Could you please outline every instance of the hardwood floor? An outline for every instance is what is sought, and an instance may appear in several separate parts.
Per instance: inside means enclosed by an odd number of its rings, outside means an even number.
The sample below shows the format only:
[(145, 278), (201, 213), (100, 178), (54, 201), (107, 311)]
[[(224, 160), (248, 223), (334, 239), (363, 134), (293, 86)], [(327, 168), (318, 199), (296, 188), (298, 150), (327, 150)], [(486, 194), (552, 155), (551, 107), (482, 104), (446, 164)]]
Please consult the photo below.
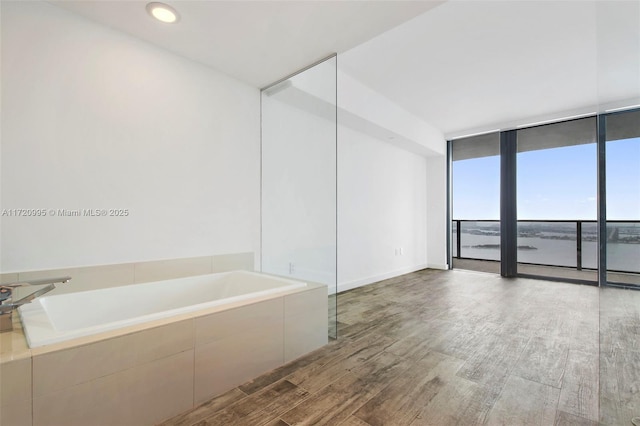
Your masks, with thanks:
[(600, 293), (600, 403), (601, 407), (600, 418), (602, 423), (607, 425), (630, 424), (629, 419), (635, 416), (640, 416), (640, 291), (605, 288)]
[(522, 279), (502, 279), (494, 275), (474, 272), (424, 270), (342, 293), (338, 297), (339, 340), (240, 386), (190, 411), (168, 420), (162, 425), (343, 425), (347, 426), (484, 424), (495, 425), (627, 425), (634, 415), (640, 415), (640, 292)]

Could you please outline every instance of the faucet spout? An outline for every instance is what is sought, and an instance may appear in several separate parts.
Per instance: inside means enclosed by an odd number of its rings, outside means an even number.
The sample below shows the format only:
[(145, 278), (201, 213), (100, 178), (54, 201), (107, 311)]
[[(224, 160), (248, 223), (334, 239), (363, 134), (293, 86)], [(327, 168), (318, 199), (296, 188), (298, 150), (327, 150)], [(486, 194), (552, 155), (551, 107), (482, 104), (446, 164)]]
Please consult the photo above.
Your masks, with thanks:
[[(65, 277), (51, 278), (21, 282), (17, 282), (0, 285), (0, 332), (9, 331), (13, 330), (12, 319), (13, 311), (19, 307), (32, 301), (36, 298), (41, 296), (56, 288), (54, 284), (61, 283), (65, 283), (72, 279), (66, 275)], [(35, 286), (38, 285), (46, 285), (46, 286), (16, 301), (12, 301), (12, 295), (13, 289), (18, 287)]]
[(45, 287), (26, 296), (14, 302), (0, 304), (0, 313), (4, 313), (10, 311), (30, 302), (36, 298), (45, 294), (56, 288), (54, 284), (50, 284)]
[(47, 284), (65, 283), (73, 279), (69, 276), (65, 276), (63, 277), (49, 278), (34, 280), (25, 281), (21, 281), (5, 284), (0, 285), (1, 288), (14, 288), (21, 287), (42, 285)]

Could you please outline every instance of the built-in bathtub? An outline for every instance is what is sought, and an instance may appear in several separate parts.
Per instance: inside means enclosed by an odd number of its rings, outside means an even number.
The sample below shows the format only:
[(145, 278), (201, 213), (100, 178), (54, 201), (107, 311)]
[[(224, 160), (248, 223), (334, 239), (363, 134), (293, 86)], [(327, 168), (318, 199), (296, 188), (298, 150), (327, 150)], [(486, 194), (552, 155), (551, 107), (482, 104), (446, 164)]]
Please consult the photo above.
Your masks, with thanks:
[(19, 310), (29, 347), (33, 348), (100, 333), (129, 326), (223, 305), (277, 294), (306, 287), (307, 283), (246, 271), (235, 271), (190, 277), (66, 294), (41, 297), (29, 304), (22, 306)]
[[(3, 360), (0, 365), (4, 382), (9, 383), (15, 396), (4, 392), (3, 398), (34, 426), (123, 424), (152, 425), (190, 409), (221, 393), (241, 394), (235, 387), (320, 347), (327, 343), (327, 288), (323, 285), (301, 282), (250, 272), (234, 271), (82, 292), (48, 296), (21, 310), (20, 316), (32, 347)], [(18, 319), (14, 317), (14, 339), (25, 341)]]

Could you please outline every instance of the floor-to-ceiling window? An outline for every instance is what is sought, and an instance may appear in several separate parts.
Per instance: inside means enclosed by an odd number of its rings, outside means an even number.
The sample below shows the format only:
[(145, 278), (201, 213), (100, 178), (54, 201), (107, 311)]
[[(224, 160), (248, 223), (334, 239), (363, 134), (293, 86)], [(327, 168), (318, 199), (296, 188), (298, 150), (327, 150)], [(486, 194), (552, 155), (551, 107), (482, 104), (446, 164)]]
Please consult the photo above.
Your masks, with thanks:
[[(633, 287), (640, 287), (640, 110), (636, 109), (465, 138), (451, 141), (451, 175), (452, 219), (451, 250), (453, 267), (500, 273), (505, 276), (521, 275), (600, 284), (620, 284)], [(504, 224), (509, 222), (513, 223), (513, 231)], [(512, 204), (512, 209), (504, 208), (505, 204)], [(599, 181), (606, 182), (606, 186), (599, 185)], [(606, 200), (603, 207), (598, 200)]]
[(605, 118), (606, 152), (606, 248), (607, 282), (618, 284), (640, 286), (640, 110), (608, 114)]
[(597, 218), (597, 124), (595, 116), (517, 130), (517, 220), (517, 269), (520, 274), (597, 282), (596, 260), (597, 246), (596, 222)]
[(452, 238), (453, 267), (471, 269), (498, 273), (500, 269), (500, 206), (499, 202), (500, 188), (499, 133), (489, 133), (456, 140), (452, 144), (452, 189), (453, 193)]

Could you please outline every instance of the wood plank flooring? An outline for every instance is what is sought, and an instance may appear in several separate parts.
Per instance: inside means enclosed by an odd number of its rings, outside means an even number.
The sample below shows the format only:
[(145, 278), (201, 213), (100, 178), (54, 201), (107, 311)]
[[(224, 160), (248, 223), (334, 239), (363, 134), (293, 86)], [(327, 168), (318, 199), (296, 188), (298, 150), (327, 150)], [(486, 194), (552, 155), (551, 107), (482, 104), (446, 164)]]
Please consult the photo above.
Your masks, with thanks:
[(494, 275), (474, 272), (424, 270), (342, 293), (338, 297), (339, 338), (322, 348), (227, 392), (196, 408), (166, 421), (163, 425), (278, 425), (410, 426), (433, 425), (630, 425), (631, 417), (640, 415), (640, 292), (522, 279), (502, 279)]
[(599, 365), (600, 387), (600, 419), (602, 424), (611, 425), (618, 425), (631, 424), (629, 419), (636, 416), (640, 417), (640, 291), (606, 288), (601, 291), (600, 298), (600, 361)]

